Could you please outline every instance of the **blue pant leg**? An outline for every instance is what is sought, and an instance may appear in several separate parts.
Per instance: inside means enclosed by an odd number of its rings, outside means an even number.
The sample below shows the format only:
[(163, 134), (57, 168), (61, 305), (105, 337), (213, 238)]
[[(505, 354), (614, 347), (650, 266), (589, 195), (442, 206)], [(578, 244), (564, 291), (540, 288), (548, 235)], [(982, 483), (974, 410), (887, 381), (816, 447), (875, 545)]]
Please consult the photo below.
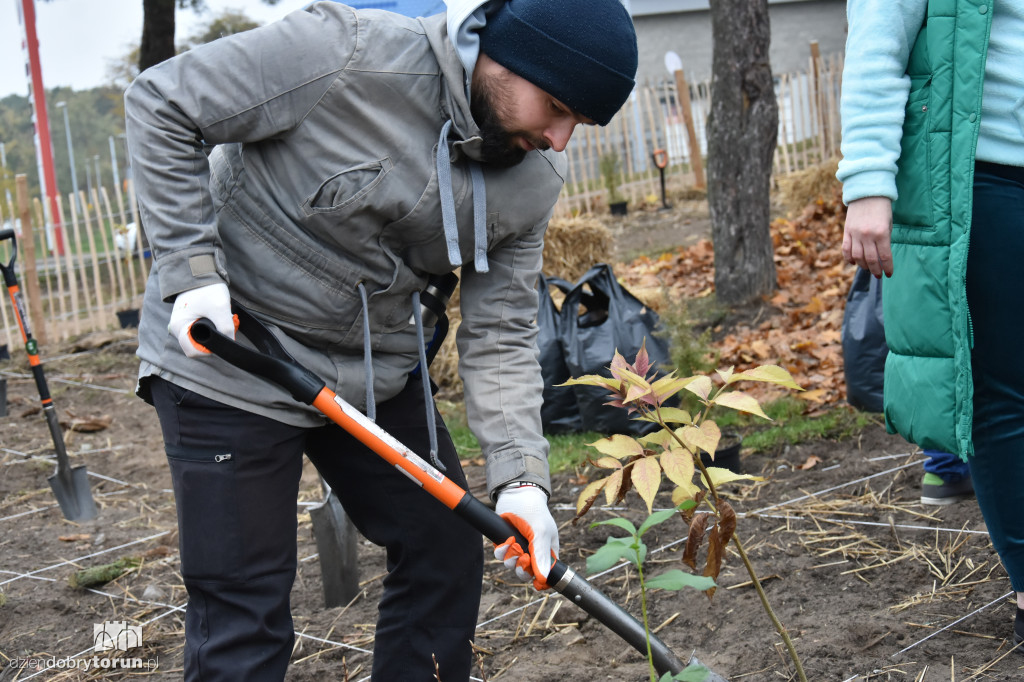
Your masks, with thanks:
[(957, 455), (945, 452), (933, 450), (925, 450), (924, 454), (928, 457), (923, 466), (925, 471), (940, 476), (946, 483), (954, 483), (970, 475), (969, 465)]
[(978, 163), (976, 167), (971, 235), (967, 275), (967, 294), (974, 334), (974, 346), (971, 358), (974, 390), (973, 438), (975, 453), (970, 462), (976, 495), (993, 543), (1016, 591), (1024, 591), (1024, 357), (1021, 353), (1024, 325), (1021, 302), (1024, 280), (1021, 256), (1024, 252), (1024, 169)]
[(296, 571), (297, 495), (301, 473), (304, 430), (221, 404), (156, 378), (151, 382), (153, 401), (160, 419), (173, 483), (178, 518), (181, 571), (189, 597), (185, 617), (184, 679), (189, 682), (280, 682), (284, 679), (293, 647), (294, 633), (289, 597)]

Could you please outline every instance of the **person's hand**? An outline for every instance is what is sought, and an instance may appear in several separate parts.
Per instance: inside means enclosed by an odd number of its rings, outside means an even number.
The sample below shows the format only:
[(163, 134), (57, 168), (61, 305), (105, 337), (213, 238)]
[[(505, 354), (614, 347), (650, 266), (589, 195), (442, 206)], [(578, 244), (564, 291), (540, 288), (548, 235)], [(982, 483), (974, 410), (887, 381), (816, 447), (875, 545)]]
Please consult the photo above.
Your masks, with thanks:
[(194, 344), (189, 335), (189, 330), (193, 322), (201, 318), (207, 318), (212, 321), (218, 331), (234, 339), (235, 327), (231, 310), (230, 294), (226, 284), (220, 282), (179, 293), (175, 299), (167, 331), (177, 339), (185, 355), (193, 358), (202, 356), (208, 352)]
[(851, 201), (848, 206), (842, 247), (844, 258), (848, 263), (855, 264), (870, 271), (875, 277), (880, 278), (884, 274), (891, 277), (893, 273), (893, 263), (890, 238), (892, 222), (892, 201), (885, 197), (867, 197)]
[(549, 588), (546, 579), (557, 556), (559, 545), (557, 526), (548, 509), (546, 493), (540, 488), (532, 485), (518, 486), (513, 485), (500, 491), (496, 505), (496, 512), (511, 523), (529, 541), (528, 553), (511, 537), (494, 549), (494, 557), (503, 562), (507, 568), (515, 570), (517, 577), (524, 581), (532, 578), (534, 587), (539, 591)]

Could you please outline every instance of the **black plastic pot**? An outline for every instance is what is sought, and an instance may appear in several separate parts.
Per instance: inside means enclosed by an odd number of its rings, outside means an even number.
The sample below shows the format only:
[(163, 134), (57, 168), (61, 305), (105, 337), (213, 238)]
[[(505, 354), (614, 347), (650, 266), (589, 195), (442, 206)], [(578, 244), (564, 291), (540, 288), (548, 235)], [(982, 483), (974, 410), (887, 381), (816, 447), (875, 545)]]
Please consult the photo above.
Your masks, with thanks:
[(622, 216), (627, 215), (628, 201), (620, 201), (618, 202), (610, 203), (609, 205), (610, 211), (612, 215)]
[(139, 326), (140, 316), (140, 311), (137, 309), (128, 309), (116, 312), (121, 328), (125, 329), (130, 328), (136, 328)]
[(741, 473), (740, 458), (740, 451), (742, 443), (742, 439), (739, 435), (732, 433), (726, 433), (722, 435), (716, 451), (714, 461), (707, 453), (701, 452), (702, 461), (706, 467), (711, 466), (727, 469), (735, 473)]

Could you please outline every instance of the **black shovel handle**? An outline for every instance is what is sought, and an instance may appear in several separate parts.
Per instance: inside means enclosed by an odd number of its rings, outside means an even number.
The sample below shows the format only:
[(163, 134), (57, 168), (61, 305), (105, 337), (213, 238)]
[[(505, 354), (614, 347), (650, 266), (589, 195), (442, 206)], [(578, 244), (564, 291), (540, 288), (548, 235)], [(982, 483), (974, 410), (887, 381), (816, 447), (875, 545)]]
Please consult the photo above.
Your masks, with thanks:
[[(341, 399), (319, 378), (292, 358), (267, 328), (257, 319), (236, 304), (238, 329), (258, 350), (249, 349), (219, 332), (210, 320), (203, 318), (192, 323), (189, 333), (195, 342), (232, 365), (278, 384), (299, 401), (316, 407), (333, 421), (391, 463), (497, 545), (513, 537), (525, 552), (529, 545), (524, 536), (509, 522), (395, 440)], [(548, 585), (588, 613), (646, 657), (648, 652), (648, 634), (636, 619), (560, 561), (555, 561), (547, 577)], [(651, 657), (659, 674), (681, 672), (686, 666), (655, 634), (649, 634)]]

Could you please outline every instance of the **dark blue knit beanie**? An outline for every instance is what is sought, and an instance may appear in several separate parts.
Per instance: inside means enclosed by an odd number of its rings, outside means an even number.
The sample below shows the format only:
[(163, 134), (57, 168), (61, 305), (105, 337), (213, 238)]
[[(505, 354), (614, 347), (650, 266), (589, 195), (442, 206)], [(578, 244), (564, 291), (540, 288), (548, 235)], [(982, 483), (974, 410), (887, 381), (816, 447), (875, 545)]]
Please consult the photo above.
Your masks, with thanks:
[(607, 125), (629, 96), (634, 86), (638, 60), (636, 36), (631, 17), (619, 0), (507, 0), (493, 14), (489, 14), (485, 26), (480, 30), (481, 50), (499, 64), (537, 86), (575, 111), (602, 125)]

